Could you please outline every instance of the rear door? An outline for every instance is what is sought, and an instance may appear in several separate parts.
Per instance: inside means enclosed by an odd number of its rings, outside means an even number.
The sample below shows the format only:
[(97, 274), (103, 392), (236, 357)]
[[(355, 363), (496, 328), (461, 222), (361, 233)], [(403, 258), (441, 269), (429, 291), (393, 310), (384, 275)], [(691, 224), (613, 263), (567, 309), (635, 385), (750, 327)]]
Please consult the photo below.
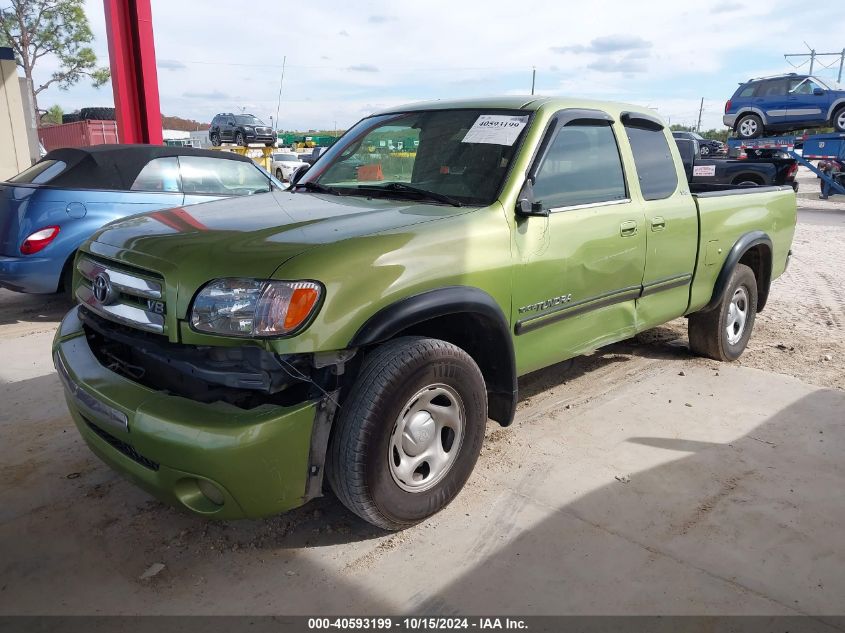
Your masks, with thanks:
[(612, 119), (602, 111), (569, 109), (558, 112), (549, 127), (525, 186), (534, 202), (547, 216), (518, 216), (514, 239), (519, 261), (514, 273), (512, 319), (515, 324), (515, 343), (520, 373), (537, 369), (625, 337), (636, 330), (635, 302), (639, 294), (645, 258), (646, 237), (642, 205), (631, 201)]
[(634, 189), (634, 194), (645, 215), (644, 230), (646, 249), (645, 267), (642, 279), (642, 295), (637, 303), (637, 318), (640, 331), (682, 315), (687, 309), (690, 285), (698, 248), (698, 221), (697, 208), (689, 190), (675, 144), (658, 119), (638, 114), (623, 114), (622, 120), (638, 175)]
[(234, 117), (226, 116), (223, 121), (221, 128), (221, 138), (228, 141), (232, 141), (234, 139), (235, 127), (235, 122)]
[(753, 106), (764, 113), (766, 117), (766, 123), (773, 125), (783, 124), (787, 120), (788, 98), (788, 78), (778, 78), (761, 81), (756, 88), (754, 96), (751, 101)]

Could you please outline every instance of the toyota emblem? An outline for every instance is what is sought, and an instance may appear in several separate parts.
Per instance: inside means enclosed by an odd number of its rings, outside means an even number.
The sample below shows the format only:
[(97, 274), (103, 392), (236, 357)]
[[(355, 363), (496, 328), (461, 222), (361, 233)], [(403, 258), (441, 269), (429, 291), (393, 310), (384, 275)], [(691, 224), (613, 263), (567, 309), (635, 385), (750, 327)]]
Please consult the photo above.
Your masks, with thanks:
[(107, 273), (101, 272), (95, 277), (93, 287), (93, 293), (98, 302), (104, 305), (109, 305), (115, 301), (115, 293), (109, 277)]

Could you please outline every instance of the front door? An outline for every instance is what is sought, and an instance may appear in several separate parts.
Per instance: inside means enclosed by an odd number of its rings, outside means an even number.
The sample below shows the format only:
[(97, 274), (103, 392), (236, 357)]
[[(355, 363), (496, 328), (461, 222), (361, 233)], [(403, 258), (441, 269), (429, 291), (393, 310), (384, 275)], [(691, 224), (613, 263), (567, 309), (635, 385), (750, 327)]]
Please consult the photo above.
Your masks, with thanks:
[(512, 309), (518, 370), (521, 374), (591, 350), (631, 334), (636, 330), (635, 302), (640, 293), (645, 257), (645, 220), (642, 207), (630, 199), (612, 120), (605, 113), (592, 110), (563, 110), (553, 119), (536, 163), (531, 169), (526, 187), (535, 203), (535, 210), (548, 216), (518, 216), (514, 233), (515, 249), (520, 261), (515, 272)]
[(797, 124), (817, 125), (826, 118), (827, 112), (830, 105), (830, 93), (809, 77), (799, 81), (793, 80), (796, 85), (791, 87), (788, 98), (787, 117), (789, 122)]

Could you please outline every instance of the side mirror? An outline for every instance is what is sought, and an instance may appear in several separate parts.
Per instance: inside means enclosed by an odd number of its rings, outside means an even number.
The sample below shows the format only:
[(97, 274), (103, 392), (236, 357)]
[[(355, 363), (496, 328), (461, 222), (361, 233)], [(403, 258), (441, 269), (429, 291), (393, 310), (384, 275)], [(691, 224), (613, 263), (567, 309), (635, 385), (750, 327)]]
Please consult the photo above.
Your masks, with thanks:
[(813, 89), (813, 94), (817, 96), (820, 96), (825, 94), (825, 91), (821, 88), (817, 87)]
[(549, 211), (543, 208), (542, 202), (534, 201), (533, 186), (532, 178), (529, 176), (526, 180), (520, 193), (516, 205), (516, 214), (520, 216), (527, 217), (533, 216), (548, 217)]
[(307, 164), (299, 167), (292, 173), (289, 179), (290, 186), (293, 187), (311, 167), (311, 165)]
[(521, 198), (517, 200), (516, 211), (517, 214), (523, 216), (533, 216), (548, 217), (549, 211), (545, 209), (544, 210), (541, 202), (532, 202), (526, 198)]

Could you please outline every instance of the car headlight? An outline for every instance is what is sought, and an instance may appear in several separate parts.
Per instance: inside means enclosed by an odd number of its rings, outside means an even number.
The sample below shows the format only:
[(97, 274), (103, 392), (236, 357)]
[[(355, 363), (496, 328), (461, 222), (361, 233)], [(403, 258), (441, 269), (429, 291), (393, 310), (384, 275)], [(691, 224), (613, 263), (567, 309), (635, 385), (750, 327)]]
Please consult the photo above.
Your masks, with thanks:
[(191, 315), (191, 326), (197, 331), (223, 335), (253, 337), (271, 337), (291, 334), (305, 324), (315, 311), (322, 295), (322, 285), (311, 281), (279, 281), (238, 278), (217, 279), (205, 285), (194, 300)]
[(253, 131), (254, 128), (251, 126), (244, 126), (244, 129), (247, 131)]

